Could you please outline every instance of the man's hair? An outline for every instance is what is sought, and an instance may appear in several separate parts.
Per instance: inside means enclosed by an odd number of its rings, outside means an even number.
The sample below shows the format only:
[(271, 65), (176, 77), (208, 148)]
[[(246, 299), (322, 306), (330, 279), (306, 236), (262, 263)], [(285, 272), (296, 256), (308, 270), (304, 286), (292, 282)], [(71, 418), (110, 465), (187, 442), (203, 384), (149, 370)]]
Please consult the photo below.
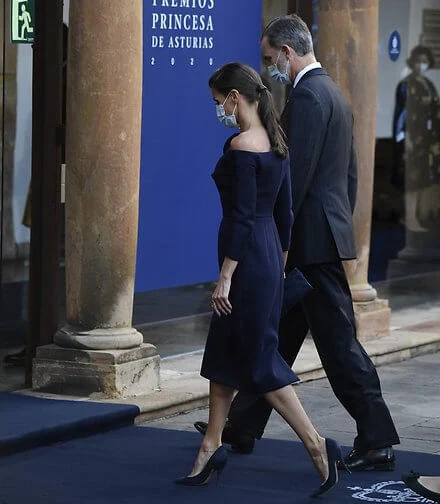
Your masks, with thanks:
[(296, 14), (278, 17), (270, 22), (263, 31), (262, 38), (266, 37), (270, 46), (279, 50), (283, 45), (287, 45), (293, 49), (300, 57), (313, 52), (313, 44), (311, 34), (305, 22)]
[(430, 48), (426, 46), (418, 45), (413, 48), (411, 52), (410, 56), (407, 61), (408, 66), (412, 69), (414, 69), (415, 63), (418, 57), (424, 54), (428, 58), (429, 64), (429, 68), (432, 68), (434, 66), (435, 62), (434, 54)]

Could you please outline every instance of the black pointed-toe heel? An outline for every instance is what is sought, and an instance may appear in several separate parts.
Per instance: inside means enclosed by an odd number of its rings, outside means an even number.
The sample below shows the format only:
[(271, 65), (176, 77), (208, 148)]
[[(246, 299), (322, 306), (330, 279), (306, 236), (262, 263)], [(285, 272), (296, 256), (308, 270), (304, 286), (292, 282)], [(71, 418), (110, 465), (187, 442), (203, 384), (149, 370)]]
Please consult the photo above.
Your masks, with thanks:
[(190, 476), (179, 478), (174, 481), (176, 484), (188, 486), (200, 486), (208, 483), (214, 473), (217, 473), (217, 481), (226, 464), (227, 460), (227, 450), (221, 445), (213, 454), (209, 459), (202, 471), (196, 475), (191, 477)]
[(343, 460), (342, 455), (341, 449), (337, 442), (332, 439), (326, 438), (325, 440), (328, 462), (329, 474), (325, 482), (323, 482), (317, 490), (311, 494), (311, 497), (316, 497), (322, 495), (328, 491), (335, 486), (338, 482), (338, 474), (337, 461)]

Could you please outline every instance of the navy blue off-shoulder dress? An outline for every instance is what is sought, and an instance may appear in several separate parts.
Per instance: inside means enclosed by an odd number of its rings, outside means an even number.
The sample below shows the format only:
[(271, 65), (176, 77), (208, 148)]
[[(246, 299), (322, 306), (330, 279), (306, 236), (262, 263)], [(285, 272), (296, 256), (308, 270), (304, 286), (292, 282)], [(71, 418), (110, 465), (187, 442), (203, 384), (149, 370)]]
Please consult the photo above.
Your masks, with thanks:
[(289, 162), (273, 152), (258, 153), (230, 149), (226, 143), (225, 152), (218, 162), (212, 175), (220, 195), (223, 214), (218, 236), (218, 256), (220, 269), (226, 256), (239, 262), (232, 278), (229, 299), (232, 305), (232, 313), (228, 316), (218, 316), (214, 313), (211, 322), (202, 364), (201, 375), (209, 380), (236, 389), (262, 394), (298, 381), (297, 377), (278, 352), (278, 332), (283, 294), (283, 260), (282, 251), (289, 249), (293, 217)]

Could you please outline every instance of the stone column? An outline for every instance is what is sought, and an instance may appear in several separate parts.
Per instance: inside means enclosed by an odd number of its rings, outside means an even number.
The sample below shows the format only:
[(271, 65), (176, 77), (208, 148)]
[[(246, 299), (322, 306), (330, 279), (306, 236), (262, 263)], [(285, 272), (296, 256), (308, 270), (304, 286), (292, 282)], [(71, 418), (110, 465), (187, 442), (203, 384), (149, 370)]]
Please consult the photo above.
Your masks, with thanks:
[(376, 118), (378, 19), (378, 0), (361, 1), (355, 0), (320, 0), (318, 59), (341, 88), (352, 106), (355, 120), (354, 130), (358, 159), (358, 192), (354, 218), (358, 258), (345, 264), (353, 296), (359, 339), (366, 339), (389, 333), (390, 311), (387, 300), (377, 299), (377, 294), (368, 281), (368, 267), (370, 247)]
[(159, 377), (159, 357), (154, 346), (142, 344), (143, 336), (131, 326), (132, 318), (136, 249), (137, 244), (142, 94), (142, 0), (75, 0), (70, 3), (67, 102), (66, 189), (66, 245), (67, 325), (57, 332), (54, 345), (38, 348), (34, 368), (34, 387), (60, 392), (103, 393), (109, 396), (124, 396), (144, 394), (158, 387)]

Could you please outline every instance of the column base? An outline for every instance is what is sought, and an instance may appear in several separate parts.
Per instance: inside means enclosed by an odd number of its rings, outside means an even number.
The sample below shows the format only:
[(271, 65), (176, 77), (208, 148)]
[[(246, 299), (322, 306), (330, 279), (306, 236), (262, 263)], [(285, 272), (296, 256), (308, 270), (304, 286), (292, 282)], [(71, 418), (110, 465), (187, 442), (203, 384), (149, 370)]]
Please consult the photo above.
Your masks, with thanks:
[(150, 344), (143, 344), (137, 348), (126, 350), (96, 350), (65, 348), (55, 345), (48, 345), (37, 348), (36, 355), (33, 361), (33, 368), (32, 377), (34, 390), (51, 393), (95, 397), (122, 398), (147, 394), (159, 388), (160, 382), (160, 357), (157, 353), (156, 347)]
[(353, 302), (357, 331), (357, 336), (358, 340), (364, 342), (372, 339), (376, 339), (384, 336), (388, 336), (390, 332), (390, 325), (391, 309), (390, 311), (388, 300), (382, 299), (375, 299), (374, 301), (364, 302)]
[(398, 254), (397, 258), (389, 261), (387, 272), (387, 279), (410, 275), (427, 273), (440, 270), (440, 232), (431, 230), (424, 232), (414, 232), (406, 230), (406, 245)]
[(352, 298), (354, 302), (361, 302), (361, 303), (374, 301), (377, 297), (377, 291), (368, 283), (363, 284), (356, 284), (350, 285), (351, 295), (352, 293)]
[(66, 325), (57, 331), (54, 337), (54, 342), (61, 347), (70, 348), (97, 350), (131, 349), (139, 346), (143, 342), (143, 338), (142, 334), (132, 327), (110, 328), (100, 328), (87, 330), (83, 328), (70, 325)]

